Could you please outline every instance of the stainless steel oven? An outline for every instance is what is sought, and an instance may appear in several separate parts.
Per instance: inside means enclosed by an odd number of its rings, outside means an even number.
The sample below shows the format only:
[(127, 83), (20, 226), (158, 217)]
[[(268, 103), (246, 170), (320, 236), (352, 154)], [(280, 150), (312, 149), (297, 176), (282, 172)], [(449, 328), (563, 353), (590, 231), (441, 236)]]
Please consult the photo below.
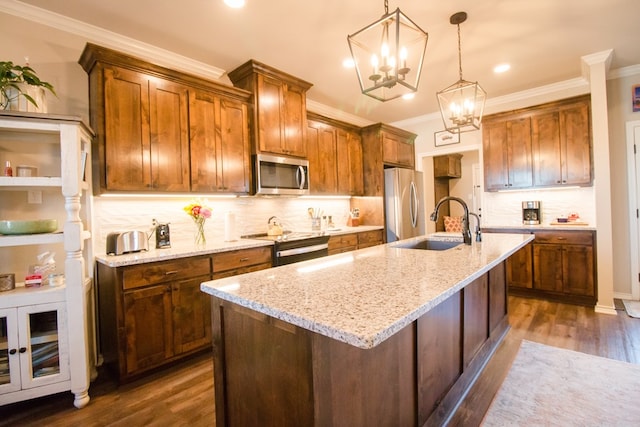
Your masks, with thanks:
[(258, 234), (242, 236), (244, 238), (248, 238), (262, 240), (269, 240), (274, 242), (273, 253), (273, 266), (278, 266), (285, 265), (307, 260), (323, 257), (328, 255), (328, 245), (329, 235), (319, 235), (312, 233), (291, 233), (278, 236), (269, 236), (265, 234)]

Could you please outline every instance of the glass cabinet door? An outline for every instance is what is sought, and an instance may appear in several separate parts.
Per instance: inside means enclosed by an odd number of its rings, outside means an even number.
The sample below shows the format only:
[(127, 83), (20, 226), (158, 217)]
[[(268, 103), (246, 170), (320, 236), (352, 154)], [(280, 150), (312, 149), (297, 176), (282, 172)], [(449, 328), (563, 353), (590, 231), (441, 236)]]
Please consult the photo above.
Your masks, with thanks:
[(20, 368), (17, 320), (17, 313), (15, 308), (9, 309), (0, 309), (0, 393), (15, 391), (20, 389)]
[(18, 316), (21, 320), (19, 333), (21, 344), (28, 350), (21, 354), (22, 389), (63, 381), (69, 378), (68, 355), (66, 336), (66, 318), (63, 304), (53, 303), (18, 308)]

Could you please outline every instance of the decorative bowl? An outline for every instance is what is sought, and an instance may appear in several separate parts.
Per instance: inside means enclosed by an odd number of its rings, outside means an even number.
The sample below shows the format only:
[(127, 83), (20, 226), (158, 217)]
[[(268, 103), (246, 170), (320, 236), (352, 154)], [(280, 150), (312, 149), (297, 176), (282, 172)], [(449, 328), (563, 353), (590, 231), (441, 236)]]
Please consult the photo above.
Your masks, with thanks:
[(0, 221), (0, 234), (10, 235), (33, 234), (48, 233), (55, 232), (58, 227), (58, 222), (54, 219), (44, 219), (42, 220), (4, 220)]

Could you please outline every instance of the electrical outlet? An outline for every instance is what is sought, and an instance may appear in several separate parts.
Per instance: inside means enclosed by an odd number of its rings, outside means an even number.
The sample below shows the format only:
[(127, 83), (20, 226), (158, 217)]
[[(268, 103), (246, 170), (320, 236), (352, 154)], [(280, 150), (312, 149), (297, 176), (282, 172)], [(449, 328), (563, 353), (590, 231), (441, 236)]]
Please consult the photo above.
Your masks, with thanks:
[(42, 204), (42, 191), (38, 190), (34, 190), (36, 191), (28, 191), (28, 203), (31, 204)]

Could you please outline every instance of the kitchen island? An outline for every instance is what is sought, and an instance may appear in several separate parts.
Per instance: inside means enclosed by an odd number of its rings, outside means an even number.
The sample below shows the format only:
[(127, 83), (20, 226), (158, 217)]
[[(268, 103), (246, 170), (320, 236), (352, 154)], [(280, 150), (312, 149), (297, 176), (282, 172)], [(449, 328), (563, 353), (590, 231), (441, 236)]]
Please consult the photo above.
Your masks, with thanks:
[(506, 288), (504, 260), (531, 240), (533, 236), (516, 234), (490, 234), (469, 246), (464, 244), (442, 251), (401, 248), (421, 237), (257, 272), (202, 283), (201, 289), (212, 296), (213, 343), (216, 420), (219, 426), (251, 425), (306, 426), (340, 425), (359, 426), (381, 425), (408, 426), (436, 425), (444, 423), (508, 330)]

